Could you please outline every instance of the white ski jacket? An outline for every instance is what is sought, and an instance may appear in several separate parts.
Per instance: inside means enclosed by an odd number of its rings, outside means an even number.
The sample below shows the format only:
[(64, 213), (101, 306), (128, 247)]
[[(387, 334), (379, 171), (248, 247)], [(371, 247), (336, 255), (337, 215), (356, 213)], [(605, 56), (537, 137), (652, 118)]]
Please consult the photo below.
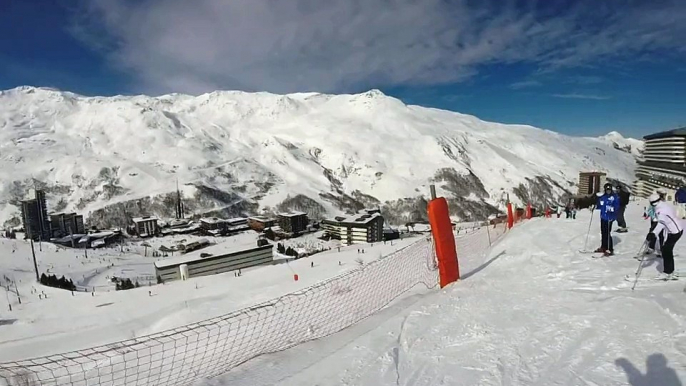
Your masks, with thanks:
[(653, 231), (653, 232), (657, 237), (664, 229), (670, 234), (675, 234), (681, 232), (683, 228), (673, 206), (661, 200), (655, 207), (655, 212), (657, 219), (657, 224)]

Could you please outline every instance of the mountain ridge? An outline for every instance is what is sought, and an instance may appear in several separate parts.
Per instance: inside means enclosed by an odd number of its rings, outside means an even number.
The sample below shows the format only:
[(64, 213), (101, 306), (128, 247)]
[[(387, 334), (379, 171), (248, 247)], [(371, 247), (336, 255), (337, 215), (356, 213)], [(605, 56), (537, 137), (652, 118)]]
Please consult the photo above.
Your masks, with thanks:
[(217, 91), (201, 95), (169, 94), (156, 97), (144, 96), (87, 97), (58, 90), (23, 86), (0, 93), (0, 221), (17, 217), (17, 203), (31, 184), (46, 188), (51, 208), (87, 213), (93, 223), (105, 226), (142, 212), (168, 216), (167, 206), (178, 179), (191, 212), (227, 215), (273, 212), (293, 208), (314, 211), (316, 217), (360, 209), (366, 205), (384, 206), (391, 220), (401, 222), (422, 216), (430, 182), (450, 199), (453, 215), (464, 219), (483, 218), (501, 208), (506, 192), (516, 204), (526, 201), (553, 202), (572, 191), (579, 171), (589, 169), (605, 170), (611, 176), (627, 182), (633, 179), (634, 156), (641, 142), (614, 132), (598, 138), (572, 137), (526, 125), (508, 125), (485, 121), (462, 113), (408, 105), (375, 89), (359, 94), (298, 93), (282, 95), (263, 92)]

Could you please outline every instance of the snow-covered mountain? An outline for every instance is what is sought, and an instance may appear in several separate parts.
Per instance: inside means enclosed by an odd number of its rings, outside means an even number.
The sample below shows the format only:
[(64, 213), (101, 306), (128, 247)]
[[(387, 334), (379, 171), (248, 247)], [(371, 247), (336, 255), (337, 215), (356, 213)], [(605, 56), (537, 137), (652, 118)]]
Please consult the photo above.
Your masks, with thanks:
[(598, 139), (611, 145), (616, 149), (624, 151), (633, 155), (637, 157), (641, 156), (643, 152), (644, 144), (643, 140), (640, 140), (632, 138), (627, 138), (623, 137), (620, 133), (616, 131), (611, 132), (598, 138)]
[[(51, 211), (71, 210), (86, 214), (91, 222), (101, 225), (124, 224), (130, 216), (145, 213), (169, 216), (174, 213), (173, 199), (178, 179), (188, 211), (199, 214), (220, 213), (226, 215), (271, 212), (288, 209), (304, 209), (314, 216), (357, 210), (367, 205), (381, 206), (393, 223), (424, 217), (428, 184), (436, 183), (440, 194), (451, 198), (452, 214), (463, 219), (485, 217), (501, 207), (506, 192), (514, 202), (548, 203), (575, 189), (579, 170), (601, 170), (626, 183), (633, 180), (635, 140), (626, 140), (615, 132), (602, 139), (572, 137), (528, 126), (485, 122), (468, 115), (405, 104), (376, 90), (354, 95), (330, 95), (306, 93), (284, 95), (222, 91), (196, 96), (189, 95), (89, 97), (44, 88), (22, 87), (0, 92), (0, 221), (18, 218), (18, 202), (33, 185), (46, 189)], [(629, 153), (621, 144), (627, 141), (633, 145)]]

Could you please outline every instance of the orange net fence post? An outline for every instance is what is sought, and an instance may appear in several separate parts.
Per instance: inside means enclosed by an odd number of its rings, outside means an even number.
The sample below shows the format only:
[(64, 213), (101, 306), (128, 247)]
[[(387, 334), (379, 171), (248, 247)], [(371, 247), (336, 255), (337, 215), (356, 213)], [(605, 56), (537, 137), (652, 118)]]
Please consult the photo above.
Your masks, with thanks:
[(442, 196), (431, 200), (428, 205), (427, 211), (433, 237), (438, 265), (439, 270), (440, 286), (442, 288), (449, 284), (458, 280), (460, 276), (455, 240), (452, 230), (452, 224), (450, 219), (447, 201)]

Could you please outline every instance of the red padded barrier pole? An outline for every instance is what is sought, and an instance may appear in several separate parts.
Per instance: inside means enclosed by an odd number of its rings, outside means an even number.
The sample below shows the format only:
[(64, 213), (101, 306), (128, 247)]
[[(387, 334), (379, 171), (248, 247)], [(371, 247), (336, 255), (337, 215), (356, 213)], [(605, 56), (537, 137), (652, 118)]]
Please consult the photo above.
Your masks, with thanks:
[(449, 214), (448, 205), (445, 198), (442, 197), (438, 198), (433, 198), (428, 204), (427, 210), (436, 252), (438, 262), (440, 282), (440, 287), (442, 288), (449, 284), (458, 280), (460, 276), (455, 239), (452, 230), (452, 226)]
[(532, 208), (530, 203), (527, 204), (526, 213), (526, 219), (531, 219), (532, 217)]
[(513, 227), (514, 221), (514, 217), (513, 212), (512, 205), (509, 201), (507, 204), (507, 210), (508, 220), (507, 218), (508, 224), (508, 229), (510, 229)]

